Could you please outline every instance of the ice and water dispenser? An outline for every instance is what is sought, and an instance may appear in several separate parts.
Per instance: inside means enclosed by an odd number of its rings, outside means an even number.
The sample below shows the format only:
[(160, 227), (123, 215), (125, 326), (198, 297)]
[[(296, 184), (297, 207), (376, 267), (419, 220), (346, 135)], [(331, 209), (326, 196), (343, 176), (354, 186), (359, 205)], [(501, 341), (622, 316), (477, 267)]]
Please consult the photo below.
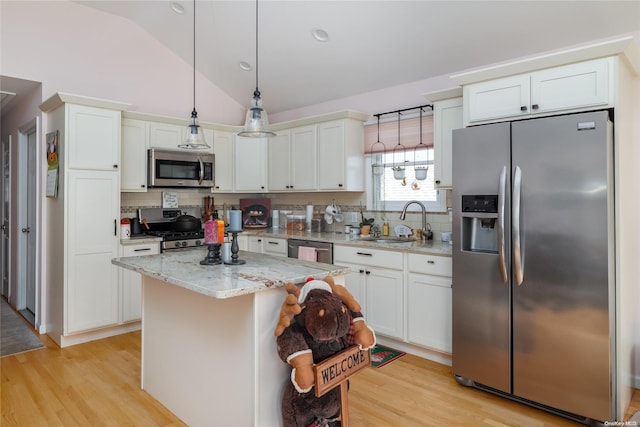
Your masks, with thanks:
[(462, 251), (492, 253), (498, 253), (498, 237), (499, 233), (498, 214), (498, 195), (462, 195), (461, 229)]

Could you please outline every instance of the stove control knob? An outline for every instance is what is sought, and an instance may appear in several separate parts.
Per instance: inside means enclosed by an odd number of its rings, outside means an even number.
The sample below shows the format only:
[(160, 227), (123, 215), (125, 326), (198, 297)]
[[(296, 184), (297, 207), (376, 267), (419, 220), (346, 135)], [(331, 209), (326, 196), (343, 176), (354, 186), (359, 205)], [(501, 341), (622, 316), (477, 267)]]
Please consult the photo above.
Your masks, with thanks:
[(196, 240), (195, 243), (196, 246), (198, 246), (202, 245), (202, 242), (200, 240)]
[(187, 246), (187, 242), (185, 241), (184, 241), (180, 244), (182, 244), (182, 247), (186, 247)]
[(175, 242), (174, 246), (178, 248), (180, 247), (180, 242)]

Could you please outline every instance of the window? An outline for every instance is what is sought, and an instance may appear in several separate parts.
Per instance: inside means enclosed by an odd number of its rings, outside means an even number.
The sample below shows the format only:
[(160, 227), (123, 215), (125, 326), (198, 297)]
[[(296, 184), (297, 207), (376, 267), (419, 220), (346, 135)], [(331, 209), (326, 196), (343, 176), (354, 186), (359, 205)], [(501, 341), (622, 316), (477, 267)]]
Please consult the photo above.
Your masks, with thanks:
[[(429, 212), (446, 212), (446, 193), (435, 188), (434, 177), (433, 148), (424, 150), (420, 150), (420, 154), (415, 161), (401, 161), (397, 153), (394, 160), (393, 153), (379, 153), (366, 155), (367, 209), (371, 211), (400, 211), (409, 200), (417, 200), (423, 203)], [(394, 167), (404, 167), (404, 179), (395, 179), (394, 174)], [(426, 167), (426, 177), (423, 181), (416, 178), (416, 170), (424, 170)], [(419, 206), (411, 205), (409, 210), (419, 210)], [(398, 171), (399, 177), (402, 175), (402, 171)]]
[[(421, 116), (417, 114), (402, 114), (401, 120), (390, 119), (365, 125), (365, 147), (367, 198), (367, 211), (400, 211), (409, 200), (421, 201), (430, 212), (446, 212), (446, 192), (435, 188), (434, 180), (433, 119), (430, 111)], [(404, 179), (395, 179), (393, 167), (404, 167)], [(416, 179), (416, 168), (424, 173), (426, 168), (426, 178), (422, 180)], [(419, 206), (411, 205), (409, 211), (420, 210)]]

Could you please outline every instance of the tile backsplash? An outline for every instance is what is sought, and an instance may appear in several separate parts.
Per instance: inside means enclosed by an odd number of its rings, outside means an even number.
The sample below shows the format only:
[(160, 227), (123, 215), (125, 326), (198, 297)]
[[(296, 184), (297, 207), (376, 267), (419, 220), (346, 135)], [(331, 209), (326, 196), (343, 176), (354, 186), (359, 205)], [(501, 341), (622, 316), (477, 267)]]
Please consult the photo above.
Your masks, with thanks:
[[(351, 224), (351, 212), (356, 212), (358, 220), (352, 225), (358, 225), (360, 218), (360, 205), (366, 206), (366, 200), (365, 193), (281, 193), (259, 194), (229, 193), (223, 194), (211, 193), (205, 190), (169, 190), (177, 193), (179, 206), (190, 207), (202, 207), (204, 197), (213, 196), (216, 209), (221, 211), (224, 203), (229, 208), (239, 206), (239, 199), (246, 198), (265, 197), (271, 199), (271, 209), (288, 210), (304, 215), (308, 204), (313, 204), (315, 213), (323, 213), (326, 206), (334, 202), (340, 208), (346, 220), (342, 223), (326, 224), (326, 231), (333, 232), (343, 231), (345, 225)], [(137, 208), (162, 207), (162, 189), (150, 189), (143, 193), (121, 193), (121, 217), (134, 217)], [(408, 212), (404, 221), (400, 220), (400, 211), (365, 211), (365, 217), (375, 217), (375, 225), (382, 229), (383, 217), (389, 223), (392, 235), (395, 226), (402, 223), (413, 229), (420, 228), (422, 223), (421, 213), (417, 212)], [(446, 231), (450, 232), (452, 228), (450, 213), (431, 213), (427, 212), (427, 221), (430, 225), (436, 240), (440, 239), (441, 232)], [(447, 206), (451, 208), (451, 192), (447, 190)]]

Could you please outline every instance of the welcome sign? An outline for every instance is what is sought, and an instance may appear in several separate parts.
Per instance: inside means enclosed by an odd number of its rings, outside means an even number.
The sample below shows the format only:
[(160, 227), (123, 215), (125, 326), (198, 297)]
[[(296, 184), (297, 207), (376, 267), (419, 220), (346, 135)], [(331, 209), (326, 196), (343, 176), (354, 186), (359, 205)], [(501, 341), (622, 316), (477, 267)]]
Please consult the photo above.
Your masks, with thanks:
[(353, 375), (371, 364), (370, 350), (360, 350), (358, 346), (352, 346), (314, 366), (315, 384), (315, 396), (319, 397), (335, 387), (343, 383)]

